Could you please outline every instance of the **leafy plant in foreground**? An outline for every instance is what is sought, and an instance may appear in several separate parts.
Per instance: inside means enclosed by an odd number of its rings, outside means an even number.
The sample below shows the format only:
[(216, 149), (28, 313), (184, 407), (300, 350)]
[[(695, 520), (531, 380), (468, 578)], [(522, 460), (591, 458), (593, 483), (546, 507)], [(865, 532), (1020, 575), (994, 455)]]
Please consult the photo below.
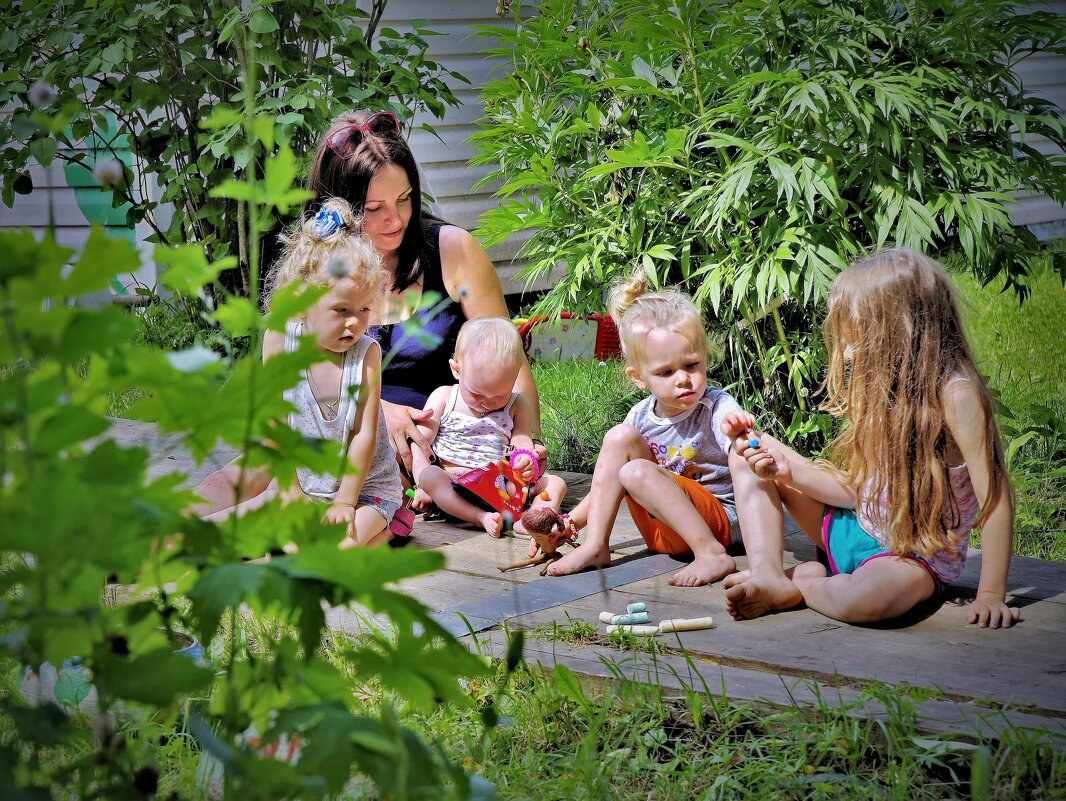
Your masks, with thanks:
[[(107, 397), (135, 385), (150, 395), (143, 403), (164, 430), (177, 432), (198, 459), (221, 439), (237, 445), (278, 476), (290, 475), (297, 464), (337, 471), (336, 457), (277, 423), (287, 411), (280, 396), (319, 355), (311, 342), (264, 364), (252, 357), (239, 362), (222, 385), (225, 360), (202, 346), (171, 353), (130, 343), (133, 323), (120, 308), (85, 309), (70, 300), (107, 286), (112, 275), (134, 268), (136, 251), (95, 229), (70, 271), (64, 270), (71, 254), (48, 234), (38, 243), (29, 231), (0, 234), (0, 375), (0, 565), (0, 667), (56, 665), (77, 657), (97, 688), (93, 706), (78, 709), (13, 693), (0, 700), (0, 797), (111, 799), (155, 794), (158, 738), (186, 731), (223, 766), (227, 798), (322, 798), (342, 793), (353, 775), (364, 775), (390, 799), (491, 797), (491, 787), (473, 781), (444, 751), (401, 724), (390, 702), (369, 715), (356, 700), (348, 673), (324, 656), (319, 646), (326, 628), (325, 608), (358, 604), (381, 620), (348, 655), (357, 681), (380, 685), (399, 706), (430, 711), (442, 703), (469, 704), (458, 678), (486, 675), (486, 665), (439, 627), (422, 604), (394, 589), (395, 582), (442, 567), (441, 554), (412, 548), (338, 551), (341, 530), (320, 523), (321, 509), (311, 504), (271, 505), (217, 527), (185, 513), (193, 494), (180, 489), (182, 475), (147, 478), (148, 454), (143, 448), (123, 449), (105, 437)], [(247, 112), (239, 121), (247, 141), (278, 152), (262, 165), (265, 178), (224, 184), (214, 191), (243, 204), (254, 280), (258, 237), (263, 221), (303, 196), (274, 176), (292, 173), (292, 155), (273, 123)], [(228, 336), (259, 340), (263, 329), (278, 330), (319, 295), (313, 291), (280, 293), (264, 320), (253, 298), (230, 297), (212, 316)], [(156, 252), (171, 288), (194, 298), (225, 264), (208, 262), (199, 244)], [(173, 634), (190, 631), (218, 658), (211, 668), (174, 652)], [(269, 649), (254, 648), (243, 632), (245, 613), (278, 622)], [(282, 739), (298, 744), (298, 760), (265, 759), (258, 750)], [(128, 603), (108, 607), (101, 600), (108, 581), (136, 588)], [(299, 552), (261, 559), (288, 543), (298, 544)]]

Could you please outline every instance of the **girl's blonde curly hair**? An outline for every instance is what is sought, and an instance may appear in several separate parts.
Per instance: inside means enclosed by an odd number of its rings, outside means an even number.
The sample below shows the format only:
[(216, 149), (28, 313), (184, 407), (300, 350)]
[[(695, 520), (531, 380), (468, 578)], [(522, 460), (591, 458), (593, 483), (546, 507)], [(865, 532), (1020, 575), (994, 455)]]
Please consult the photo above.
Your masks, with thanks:
[(608, 309), (617, 326), (624, 358), (628, 366), (639, 371), (646, 363), (646, 340), (649, 331), (661, 329), (680, 333), (702, 356), (708, 352), (709, 342), (700, 314), (692, 300), (679, 290), (672, 288), (653, 292), (648, 278), (642, 270), (637, 270), (629, 279), (613, 288), (608, 298)]
[(267, 279), (263, 307), (269, 311), (276, 291), (295, 282), (322, 287), (329, 287), (344, 279), (352, 280), (358, 290), (376, 294), (382, 293), (386, 276), (380, 256), (372, 245), (361, 233), (362, 218), (354, 213), (349, 203), (341, 198), (329, 198), (313, 217), (304, 219), (291, 234), (283, 234), (279, 238), (286, 246)]

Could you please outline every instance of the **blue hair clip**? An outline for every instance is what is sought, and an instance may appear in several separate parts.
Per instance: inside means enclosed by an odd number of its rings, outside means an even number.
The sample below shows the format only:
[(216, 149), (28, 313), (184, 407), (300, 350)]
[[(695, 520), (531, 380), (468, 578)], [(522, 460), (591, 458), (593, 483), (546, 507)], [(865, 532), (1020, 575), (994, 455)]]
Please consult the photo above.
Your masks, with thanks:
[(329, 209), (322, 207), (316, 214), (311, 222), (311, 231), (316, 238), (321, 239), (325, 239), (331, 236), (338, 230), (347, 227), (339, 212), (333, 209)]

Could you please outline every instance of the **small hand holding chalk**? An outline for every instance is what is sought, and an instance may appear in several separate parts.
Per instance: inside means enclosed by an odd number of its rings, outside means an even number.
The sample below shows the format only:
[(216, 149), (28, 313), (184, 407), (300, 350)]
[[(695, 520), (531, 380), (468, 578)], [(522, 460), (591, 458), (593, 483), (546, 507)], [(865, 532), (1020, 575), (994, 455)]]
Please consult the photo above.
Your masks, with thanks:
[(746, 433), (748, 434), (749, 438), (747, 442), (750, 447), (756, 449), (760, 447), (760, 440), (754, 435), (753, 430), (749, 428)]

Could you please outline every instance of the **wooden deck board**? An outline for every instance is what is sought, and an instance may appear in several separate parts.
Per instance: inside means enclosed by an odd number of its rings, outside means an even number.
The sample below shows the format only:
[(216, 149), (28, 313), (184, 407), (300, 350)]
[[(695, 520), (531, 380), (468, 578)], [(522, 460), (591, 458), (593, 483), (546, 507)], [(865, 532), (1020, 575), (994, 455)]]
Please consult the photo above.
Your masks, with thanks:
[[(790, 691), (807, 700), (828, 689), (854, 700), (859, 686), (870, 680), (939, 688), (947, 699), (926, 702), (932, 730), (963, 731), (1016, 724), (1037, 726), (1066, 739), (1066, 564), (1014, 558), (1008, 583), (1011, 602), (1022, 607), (1022, 622), (1010, 630), (992, 631), (965, 625), (965, 599), (973, 595), (980, 569), (980, 551), (972, 551), (965, 571), (944, 602), (927, 616), (893, 627), (859, 627), (838, 623), (805, 608), (741, 623), (727, 617), (722, 585), (690, 589), (670, 587), (665, 581), (683, 563), (649, 555), (623, 506), (611, 538), (615, 565), (633, 566), (633, 560), (656, 559), (654, 574), (604, 592), (591, 580), (575, 597), (566, 580), (539, 577), (534, 567), (501, 575), (496, 566), (525, 557), (527, 539), (493, 540), (477, 529), (417, 519), (412, 547), (441, 549), (448, 564), (445, 571), (404, 581), (402, 587), (433, 610), (445, 614), (465, 605), (478, 610), (486, 627), (506, 618), (509, 626), (532, 626), (553, 621), (566, 625), (567, 615), (596, 624), (600, 610), (624, 611), (627, 602), (647, 602), (652, 619), (712, 615), (718, 624), (715, 629), (659, 637), (676, 650), (679, 639), (713, 693), (724, 685), (731, 698), (762, 698), (787, 704)], [(152, 475), (181, 470), (191, 484), (232, 457), (232, 451), (219, 447), (203, 465), (194, 465), (172, 437), (157, 435), (151, 425), (119, 420), (110, 435), (122, 443), (146, 446), (152, 455)], [(553, 659), (591, 676), (609, 676), (604, 664), (629, 658), (611, 647), (570, 648), (561, 643), (528, 643), (526, 658), (551, 664)], [(341, 630), (357, 633), (366, 627), (357, 610), (329, 610), (329, 624)], [(785, 537), (787, 565), (812, 558), (813, 546), (799, 533)], [(588, 487), (589, 477), (564, 474), (572, 488), (565, 507), (572, 506)], [(1006, 714), (988, 711), (968, 698), (1012, 706)], [(667, 654), (665, 663), (679, 671), (687, 664), (681, 655)], [(794, 688), (801, 679), (818, 679), (806, 696)], [(666, 686), (677, 686), (676, 679), (660, 671), (659, 679)], [(514, 604), (515, 595), (536, 601), (518, 609)], [(493, 643), (503, 637), (497, 629), (488, 636)], [(747, 562), (740, 550), (737, 561), (742, 568)]]

